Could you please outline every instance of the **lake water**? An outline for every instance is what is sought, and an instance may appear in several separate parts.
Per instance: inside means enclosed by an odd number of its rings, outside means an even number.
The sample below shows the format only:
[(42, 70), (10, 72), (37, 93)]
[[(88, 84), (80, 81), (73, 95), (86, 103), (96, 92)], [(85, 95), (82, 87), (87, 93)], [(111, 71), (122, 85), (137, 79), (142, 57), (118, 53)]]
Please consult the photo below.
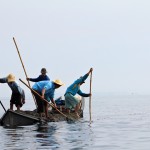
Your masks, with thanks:
[[(0, 126), (0, 150), (43, 150), (65, 149), (75, 150), (90, 149), (105, 150), (150, 150), (150, 96), (132, 96), (93, 96), (92, 101), (92, 119), (93, 123), (89, 124), (89, 117), (88, 98), (86, 98), (86, 106), (84, 112), (84, 118), (72, 123), (69, 123), (65, 121), (61, 122), (53, 122), (46, 125), (38, 125), (38, 124), (30, 126), (20, 127), (13, 129), (5, 128)], [(26, 107), (32, 110), (32, 106), (27, 102)], [(2, 101), (5, 106), (8, 106), (9, 102), (5, 101)], [(0, 107), (0, 113), (3, 114), (4, 110)]]

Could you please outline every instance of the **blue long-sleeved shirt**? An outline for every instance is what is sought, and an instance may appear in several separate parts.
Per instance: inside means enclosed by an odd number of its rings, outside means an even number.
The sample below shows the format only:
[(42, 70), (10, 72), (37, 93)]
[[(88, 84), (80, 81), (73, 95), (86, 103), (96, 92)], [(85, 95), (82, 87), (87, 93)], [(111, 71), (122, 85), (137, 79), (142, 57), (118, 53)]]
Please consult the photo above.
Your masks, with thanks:
[(41, 82), (36, 82), (32, 87), (32, 89), (37, 91), (41, 93), (44, 88), (45, 90), (45, 96), (49, 102), (49, 99), (53, 99), (54, 97), (55, 87), (54, 82), (50, 81), (39, 81)]
[(8, 82), (7, 78), (0, 78), (0, 83), (7, 83), (10, 88), (11, 89), (13, 93), (17, 93), (21, 94), (22, 97), (25, 101), (25, 94), (23, 89), (15, 82)]
[(89, 96), (89, 94), (83, 93), (80, 89), (80, 84), (86, 80), (88, 76), (88, 74), (86, 74), (82, 77), (81, 77), (78, 79), (72, 84), (68, 87), (65, 94), (67, 93), (71, 93), (74, 97), (75, 94), (79, 94), (80, 96), (87, 97)]
[(50, 78), (46, 75), (42, 76), (44, 75), (40, 75), (36, 78), (29, 78), (29, 80), (33, 82), (37, 82), (41, 81), (50, 80)]

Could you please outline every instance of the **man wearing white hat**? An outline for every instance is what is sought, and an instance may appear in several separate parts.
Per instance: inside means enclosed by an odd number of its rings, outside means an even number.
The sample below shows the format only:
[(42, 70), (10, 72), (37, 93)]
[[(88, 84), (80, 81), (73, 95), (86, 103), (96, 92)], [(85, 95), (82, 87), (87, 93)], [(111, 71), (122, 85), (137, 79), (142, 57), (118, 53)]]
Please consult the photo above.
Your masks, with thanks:
[(15, 76), (13, 74), (9, 74), (8, 76), (4, 78), (0, 78), (0, 83), (7, 83), (10, 88), (11, 88), (12, 92), (10, 103), (10, 109), (13, 110), (13, 104), (15, 104), (17, 108), (18, 111), (20, 111), (20, 107), (22, 107), (22, 106), (25, 102), (25, 94), (23, 89), (16, 83)]
[[(61, 80), (57, 80), (59, 79), (52, 81), (44, 81), (36, 82), (32, 87), (32, 89), (42, 96), (42, 98), (45, 98), (49, 103), (51, 99), (51, 101), (56, 108), (56, 105), (54, 99), (54, 95), (55, 89), (59, 88), (60, 86), (64, 85)], [(37, 104), (38, 108), (37, 106), (37, 113), (41, 114), (40, 115), (40, 117), (43, 112), (45, 112), (46, 119), (47, 117), (48, 119), (48, 103), (47, 103), (40, 98), (37, 94), (33, 92), (33, 93), (35, 96), (35, 97)]]

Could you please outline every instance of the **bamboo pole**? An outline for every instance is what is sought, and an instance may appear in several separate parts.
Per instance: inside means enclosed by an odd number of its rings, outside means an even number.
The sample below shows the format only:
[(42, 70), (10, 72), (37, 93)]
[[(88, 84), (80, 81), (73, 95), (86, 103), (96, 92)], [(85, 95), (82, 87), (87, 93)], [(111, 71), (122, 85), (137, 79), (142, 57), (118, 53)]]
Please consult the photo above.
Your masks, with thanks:
[[(91, 96), (90, 94), (89, 101), (89, 110), (90, 120), (90, 124), (92, 121), (92, 117), (91, 112), (92, 114), (91, 109)], [(91, 71), (90, 78), (90, 93), (91, 95), (92, 85), (92, 73)]]
[(67, 116), (56, 108), (52, 103), (50, 103), (45, 99), (38, 93), (29, 86), (23, 81), (20, 79), (19, 79), (22, 83), (28, 87), (31, 91), (38, 95), (41, 99), (42, 100), (49, 104), (51, 106), (57, 111), (61, 114), (68, 119), (71, 119), (67, 117), (69, 116)]
[[(15, 44), (19, 57), (24, 71), (26, 78), (28, 78), (24, 65), (19, 51), (17, 44), (14, 37), (13, 36), (13, 40)], [(33, 94), (32, 92), (32, 95), (37, 109), (37, 104), (35, 100), (35, 98)], [(28, 83), (29, 87), (31, 87), (30, 84), (29, 80)]]
[(0, 100), (0, 103), (6, 113), (6, 110), (4, 106)]

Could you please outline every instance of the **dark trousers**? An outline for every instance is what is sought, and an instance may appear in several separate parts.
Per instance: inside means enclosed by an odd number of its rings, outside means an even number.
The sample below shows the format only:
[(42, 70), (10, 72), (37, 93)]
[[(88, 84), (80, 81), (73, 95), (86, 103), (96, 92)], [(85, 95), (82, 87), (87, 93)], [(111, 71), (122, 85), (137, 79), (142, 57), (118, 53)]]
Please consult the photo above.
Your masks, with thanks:
[(41, 93), (37, 91), (35, 91), (39, 94), (38, 96), (37, 94), (33, 92), (34, 95), (36, 100), (37, 106), (37, 113), (43, 113), (44, 111), (44, 101), (42, 100), (39, 95), (40, 95), (41, 95)]
[(23, 103), (22, 102), (22, 97), (20, 93), (12, 93), (10, 102), (11, 104), (15, 104), (17, 108), (17, 106), (18, 106), (22, 107)]

